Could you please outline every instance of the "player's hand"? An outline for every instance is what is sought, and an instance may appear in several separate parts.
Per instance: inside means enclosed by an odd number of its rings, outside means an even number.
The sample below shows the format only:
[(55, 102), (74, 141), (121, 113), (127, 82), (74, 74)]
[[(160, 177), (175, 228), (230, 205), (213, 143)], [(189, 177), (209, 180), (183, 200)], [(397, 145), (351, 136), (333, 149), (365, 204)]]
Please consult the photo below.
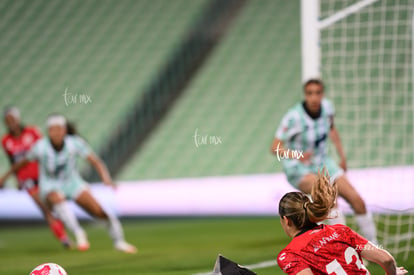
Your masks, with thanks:
[(110, 176), (106, 176), (108, 177), (104, 177), (102, 180), (104, 184), (113, 188), (114, 189), (116, 189), (117, 185), (115, 184)]
[(408, 271), (403, 267), (397, 267), (396, 272), (397, 275), (403, 275), (408, 273)]
[(313, 154), (313, 152), (312, 151), (308, 151), (302, 154), (304, 155), (300, 158), (299, 157), (299, 161), (301, 161), (303, 163), (309, 163), (311, 158)]
[(117, 185), (111, 180), (113, 179), (106, 179), (105, 181), (104, 179), (104, 184), (108, 186), (113, 187), (111, 188), (115, 190), (117, 189)]
[(118, 185), (114, 182), (112, 182), (111, 185), (112, 188), (115, 192), (118, 188)]
[(347, 165), (345, 157), (344, 159), (343, 157), (339, 163), (339, 165), (346, 173), (347, 169)]

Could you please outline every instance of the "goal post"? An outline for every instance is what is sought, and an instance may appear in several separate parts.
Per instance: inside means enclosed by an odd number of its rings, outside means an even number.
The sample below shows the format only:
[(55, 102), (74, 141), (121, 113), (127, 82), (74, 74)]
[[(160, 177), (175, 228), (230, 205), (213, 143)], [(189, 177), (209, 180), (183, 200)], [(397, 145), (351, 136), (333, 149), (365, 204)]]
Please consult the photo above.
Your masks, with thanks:
[[(363, 170), (359, 179), (351, 180), (358, 190), (359, 181), (371, 181), (370, 189), (361, 194), (364, 198), (373, 194), (390, 197), (391, 204), (380, 205), (374, 200), (367, 200), (367, 205), (374, 212), (378, 230), (378, 237), (381, 244), (391, 252), (406, 259), (414, 249), (414, 199), (411, 191), (414, 187), (414, 67), (414, 0), (301, 0), (301, 11), (302, 82), (314, 77), (322, 78), (327, 88), (326, 94), (335, 104), (337, 116), (335, 122), (340, 132), (348, 160), (348, 167), (352, 170)], [(398, 193), (395, 188), (406, 190)]]
[(301, 42), (302, 64), (302, 78), (303, 82), (311, 78), (320, 78), (320, 30), (318, 26), (319, 24), (319, 0), (301, 0)]
[(327, 18), (320, 20), (320, 0), (301, 0), (301, 41), (302, 63), (302, 80), (305, 81), (312, 78), (321, 76), (321, 62), (320, 35), (320, 31), (342, 19), (343, 19), (352, 14), (379, 0), (363, 0), (341, 10)]

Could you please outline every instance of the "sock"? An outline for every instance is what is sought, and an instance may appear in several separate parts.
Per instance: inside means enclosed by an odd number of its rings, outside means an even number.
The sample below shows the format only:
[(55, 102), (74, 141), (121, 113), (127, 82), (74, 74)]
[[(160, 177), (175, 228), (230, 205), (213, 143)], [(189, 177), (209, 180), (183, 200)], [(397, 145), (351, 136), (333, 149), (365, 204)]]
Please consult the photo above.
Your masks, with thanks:
[(124, 241), (124, 235), (123, 231), (122, 226), (117, 217), (114, 215), (107, 213), (108, 218), (106, 222), (108, 223), (108, 227), (109, 233), (111, 237), (114, 242), (115, 243), (120, 241)]
[(59, 218), (72, 233), (76, 236), (80, 234), (85, 234), (83, 230), (80, 226), (76, 217), (74, 214), (70, 209), (67, 203), (65, 201), (54, 205), (53, 209)]
[(53, 220), (49, 225), (51, 230), (56, 237), (61, 241), (67, 241), (68, 239), (63, 223), (59, 220)]
[(378, 242), (376, 236), (376, 227), (371, 213), (365, 213), (367, 214), (363, 214), (355, 215), (355, 219), (360, 231), (364, 237), (376, 245), (378, 244)]
[(344, 216), (341, 210), (337, 207), (331, 209), (328, 220), (328, 224), (333, 225), (337, 224), (341, 224), (346, 225), (346, 221)]

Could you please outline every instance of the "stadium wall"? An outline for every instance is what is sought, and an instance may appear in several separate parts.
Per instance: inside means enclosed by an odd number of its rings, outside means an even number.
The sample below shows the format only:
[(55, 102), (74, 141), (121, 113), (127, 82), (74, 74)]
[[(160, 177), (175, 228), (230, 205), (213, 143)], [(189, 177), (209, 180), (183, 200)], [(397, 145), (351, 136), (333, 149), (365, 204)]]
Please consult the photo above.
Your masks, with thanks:
[[(286, 181), (284, 174), (276, 173), (274, 174), (262, 174), (239, 176), (214, 177), (142, 181), (132, 182), (121, 182), (117, 190), (113, 190), (100, 184), (90, 185), (93, 193), (106, 209), (124, 217), (183, 216), (277, 216), (279, 199), (286, 193), (294, 190)], [(400, 167), (359, 169), (349, 171), (347, 175), (366, 202), (369, 208), (375, 213), (402, 211), (414, 212), (414, 201), (412, 197), (414, 190), (414, 185), (405, 186), (403, 182), (414, 182), (414, 169), (408, 165)], [(42, 219), (40, 212), (26, 193), (13, 190), (6, 190), (0, 193), (0, 220)], [(338, 204), (347, 215), (352, 212), (348, 205), (340, 198)], [(72, 203), (78, 216), (82, 218), (88, 218), (87, 214)]]

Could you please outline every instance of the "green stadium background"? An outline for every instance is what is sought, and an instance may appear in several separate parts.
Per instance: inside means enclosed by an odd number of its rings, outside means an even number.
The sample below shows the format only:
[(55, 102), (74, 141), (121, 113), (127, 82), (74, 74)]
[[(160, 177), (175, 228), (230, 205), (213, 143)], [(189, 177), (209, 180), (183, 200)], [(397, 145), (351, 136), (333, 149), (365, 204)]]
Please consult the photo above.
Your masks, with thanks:
[[(140, 97), (144, 88), (157, 74), (208, 2), (203, 0), (191, 1), (182, 0), (174, 1), (40, 1), (0, 1), (0, 22), (2, 37), (2, 61), (0, 65), (0, 96), (2, 105), (15, 105), (20, 107), (24, 123), (38, 125), (45, 132), (45, 119), (49, 113), (60, 112), (75, 122), (81, 135), (97, 150), (105, 145), (106, 139), (124, 117), (133, 100)], [(295, 1), (253, 1), (248, 3), (231, 27), (227, 35), (220, 43), (162, 122), (153, 131), (143, 146), (117, 176), (116, 180), (128, 180), (189, 177), (258, 173), (273, 173), (281, 168), (268, 151), (275, 130), (284, 112), (301, 97), (300, 80), (299, 4)], [(221, 137), (222, 144), (196, 147), (193, 137), (197, 128), (200, 135)], [(66, 104), (63, 94), (67, 88), (67, 93), (78, 94), (77, 103)], [(88, 95), (92, 101), (85, 104), (80, 102), (81, 95)], [(5, 155), (0, 163), (4, 170), (8, 165)]]
[[(86, 0), (57, 1), (47, 0), (1, 0), (0, 5), (0, 91), (1, 107), (14, 105), (20, 108), (25, 124), (38, 125), (45, 134), (45, 120), (49, 113), (59, 112), (75, 123), (80, 133), (98, 154), (105, 152), (114, 136), (126, 129), (134, 129), (145, 120), (130, 121), (129, 117), (141, 102), (145, 102), (149, 87), (156, 87), (165, 67), (194, 32), (194, 28), (214, 0)], [(234, 175), (272, 174), (282, 172), (281, 164), (270, 153), (270, 144), (280, 120), (289, 108), (302, 99), (300, 20), (300, 1), (276, 0), (235, 0), (236, 5), (242, 5), (226, 30), (188, 81), (156, 123), (150, 123), (144, 137), (136, 136), (140, 144), (119, 143), (119, 148), (131, 152), (126, 161), (119, 159), (122, 166), (116, 168), (115, 180), (124, 182)], [(104, 230), (94, 224), (85, 224), (93, 246), (89, 254), (66, 253), (52, 240), (45, 223), (40, 227), (3, 224), (0, 245), (3, 262), (0, 269), (8, 274), (21, 274), (46, 260), (61, 263), (72, 274), (136, 274), (137, 270), (144, 274), (189, 274), (211, 270), (218, 252), (225, 253), (238, 262), (248, 264), (273, 260), (271, 267), (260, 270), (260, 274), (282, 274), (275, 265), (275, 256), (289, 241), (275, 217), (241, 217), (187, 220), (173, 219), (133, 219), (123, 222), (128, 239), (141, 249), (137, 259), (114, 253)], [(351, 169), (370, 167), (403, 166), (413, 165), (413, 93), (398, 93), (400, 88), (405, 92), (412, 90), (412, 82), (383, 83), (377, 92), (365, 92), (380, 82), (366, 83), (362, 81), (369, 75), (392, 74), (374, 67), (364, 71), (341, 70), (350, 61), (366, 65), (365, 58), (323, 60), (322, 73), (331, 80), (339, 78), (343, 80), (354, 78), (360, 82), (327, 82), (326, 95), (336, 104), (338, 126)], [(10, 167), (4, 153), (0, 159), (0, 172)], [(207, 144), (195, 144), (195, 133), (207, 138)], [(340, 26), (323, 35), (342, 35)], [(402, 63), (411, 58), (411, 54), (398, 56)], [(385, 231), (399, 235), (400, 228), (391, 230), (387, 227)], [(149, 107), (150, 111), (159, 102), (156, 96)], [(322, 51), (330, 51), (330, 45), (321, 44)], [(406, 263), (412, 273), (414, 268), (410, 259)], [(373, 190), (389, 196), (388, 190)], [(368, 44), (359, 45), (359, 50), (372, 46)], [(342, 21), (351, 24), (354, 16)], [(357, 46), (351, 43), (345, 47), (351, 49)], [(406, 231), (411, 234), (411, 220)], [(413, 0), (398, 1), (407, 5)], [(396, 93), (387, 93), (388, 89), (396, 89)], [(13, 186), (15, 181), (9, 180), (8, 185)], [(0, 127), (1, 135), (7, 131)], [(393, 19), (391, 12), (386, 18)]]
[[(209, 3), (205, 0), (188, 1), (184, 0), (168, 1), (159, 0), (123, 1), (47, 1), (10, 1), (0, 1), (0, 23), (2, 58), (0, 65), (0, 95), (2, 106), (15, 105), (21, 109), (24, 123), (38, 125), (44, 131), (45, 118), (52, 112), (63, 113), (78, 126), (79, 131), (98, 153), (105, 147), (109, 136), (116, 131), (133, 107), (132, 103), (140, 99), (145, 89), (158, 75), (168, 59), (175, 51)], [(260, 0), (247, 2), (226, 33), (200, 68), (193, 76), (180, 97), (169, 109), (167, 114), (150, 132), (144, 142), (116, 175), (116, 180), (124, 181), (146, 179), (180, 178), (225, 175), (273, 173), (281, 171), (281, 166), (269, 152), (269, 146), (281, 117), (293, 104), (302, 99), (301, 76), (299, 1)], [(340, 94), (331, 98), (339, 107), (339, 127), (351, 168), (385, 165), (405, 165), (413, 163), (412, 155), (400, 159), (386, 156), (379, 164), (377, 146), (372, 146), (362, 152), (357, 149), (366, 145), (355, 139), (353, 122), (358, 114), (347, 110), (344, 104), (356, 104)], [(376, 142), (378, 146), (387, 146), (389, 131), (405, 133), (403, 143), (399, 137), (392, 140), (392, 148), (403, 145), (391, 152), (395, 156), (411, 147), (412, 128), (396, 123), (403, 114), (397, 111), (386, 123), (386, 127), (372, 129), (359, 125), (357, 129), (361, 136), (369, 135), (368, 131), (375, 130), (378, 138), (367, 142)], [(196, 146), (193, 138), (197, 130), (199, 135), (220, 138), (221, 144)], [(77, 96), (77, 102), (66, 102), (64, 92)], [(4, 170), (8, 166), (6, 156), (0, 158), (0, 166)], [(377, 116), (379, 110), (374, 110), (360, 116)], [(362, 96), (357, 103), (363, 105), (368, 98)], [(327, 86), (327, 96), (334, 95)], [(402, 106), (404, 98), (395, 101)], [(87, 97), (92, 101), (80, 102)], [(372, 100), (381, 100), (381, 95)]]

